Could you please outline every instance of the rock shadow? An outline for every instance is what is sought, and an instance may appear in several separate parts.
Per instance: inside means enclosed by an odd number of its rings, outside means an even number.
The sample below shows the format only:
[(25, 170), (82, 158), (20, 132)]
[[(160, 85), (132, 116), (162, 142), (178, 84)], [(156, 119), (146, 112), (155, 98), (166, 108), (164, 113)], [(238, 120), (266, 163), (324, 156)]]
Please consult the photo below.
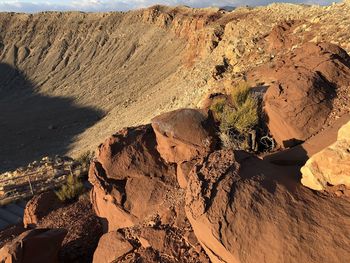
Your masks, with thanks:
[(76, 105), (73, 99), (61, 97), (52, 97), (40, 94), (37, 90), (35, 84), (29, 80), (22, 72), (11, 66), (4, 63), (0, 63), (0, 172), (16, 169), (42, 157), (56, 155), (65, 155), (76, 138), (82, 132), (93, 125), (103, 117), (103, 111), (94, 108)]

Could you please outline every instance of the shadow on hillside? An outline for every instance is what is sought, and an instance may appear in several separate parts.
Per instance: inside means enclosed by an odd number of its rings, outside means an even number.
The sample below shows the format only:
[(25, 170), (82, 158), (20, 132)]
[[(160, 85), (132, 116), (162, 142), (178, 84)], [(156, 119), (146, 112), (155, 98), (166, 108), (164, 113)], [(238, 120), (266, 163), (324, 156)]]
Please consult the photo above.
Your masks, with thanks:
[(0, 62), (0, 172), (14, 169), (27, 164), (44, 156), (61, 155), (65, 154), (78, 135), (98, 121), (104, 112), (95, 109), (75, 105), (72, 99), (59, 97), (50, 97), (39, 94), (35, 91), (35, 85), (30, 81), (21, 72), (6, 64)]

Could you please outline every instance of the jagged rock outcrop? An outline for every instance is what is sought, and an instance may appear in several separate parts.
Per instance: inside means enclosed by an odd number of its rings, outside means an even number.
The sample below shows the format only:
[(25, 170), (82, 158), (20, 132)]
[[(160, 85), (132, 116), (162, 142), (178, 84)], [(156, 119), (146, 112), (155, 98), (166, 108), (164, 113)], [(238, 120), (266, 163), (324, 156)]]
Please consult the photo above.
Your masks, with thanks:
[(261, 78), (266, 82), (271, 84), (264, 97), (264, 108), (266, 112), (268, 124), (271, 133), (277, 142), (284, 147), (290, 147), (301, 141), (305, 140), (320, 130), (327, 120), (332, 110), (334, 100), (339, 88), (350, 86), (350, 58), (346, 52), (336, 45), (324, 43), (317, 44), (311, 43), (307, 43), (279, 58), (274, 62), (265, 66), (258, 67), (251, 76), (253, 78)]
[(94, 186), (91, 195), (91, 200), (97, 215), (105, 220), (109, 227), (105, 224), (106, 228), (110, 231), (125, 227), (129, 227), (158, 215), (161, 216), (166, 216), (175, 201), (171, 194), (177, 191), (176, 173), (174, 165), (168, 164), (163, 161), (156, 149), (156, 140), (155, 135), (150, 125), (146, 125), (133, 128), (124, 129), (106, 140), (104, 144), (100, 145), (96, 161), (91, 164), (89, 175), (89, 180)]
[(186, 188), (188, 176), (189, 172), (198, 159), (206, 156), (217, 147), (217, 138), (214, 120), (210, 112), (205, 110), (187, 109), (180, 109), (160, 115), (152, 119), (152, 127), (156, 135), (157, 143), (157, 149), (163, 159), (169, 163), (177, 163), (177, 179), (181, 188)]
[(54, 210), (58, 208), (62, 205), (55, 193), (53, 191), (50, 191), (34, 196), (26, 205), (24, 213), (23, 222), (25, 228), (30, 227), (35, 227), (39, 221), (40, 220), (49, 213)]
[[(331, 187), (335, 186), (336, 187), (344, 186), (347, 190), (345, 190), (350, 197), (350, 121), (339, 130), (337, 141), (328, 147), (312, 156), (301, 169), (302, 175), (301, 183), (310, 188), (316, 190), (326, 190)], [(342, 190), (338, 190), (338, 194), (342, 194)]]
[(186, 214), (200, 243), (207, 253), (213, 263), (256, 262), (341, 262), (350, 255), (348, 248), (350, 230), (348, 221), (350, 204), (348, 200), (338, 198), (322, 197), (305, 188), (294, 178), (296, 170), (292, 168), (274, 166), (244, 152), (222, 151), (216, 151), (192, 170), (187, 189), (186, 198)]
[(67, 231), (63, 229), (33, 229), (35, 230), (30, 230), (23, 233), (0, 249), (0, 262), (13, 263), (11, 262), (22, 263), (48, 263), (46, 262), (58, 263), (58, 253), (62, 242), (64, 238), (67, 233)]
[(119, 258), (132, 251), (133, 250), (133, 246), (126, 240), (124, 238), (120, 233), (113, 231), (115, 232), (109, 232), (105, 234), (100, 238), (97, 249), (95, 251), (93, 259), (93, 263), (106, 263), (115, 262)]

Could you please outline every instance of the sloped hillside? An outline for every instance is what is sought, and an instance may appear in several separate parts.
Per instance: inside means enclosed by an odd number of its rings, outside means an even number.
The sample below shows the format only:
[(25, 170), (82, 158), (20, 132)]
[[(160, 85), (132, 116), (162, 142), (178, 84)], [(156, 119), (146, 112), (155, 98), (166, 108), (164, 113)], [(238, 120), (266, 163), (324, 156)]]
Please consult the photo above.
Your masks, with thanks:
[[(151, 118), (163, 112), (182, 107), (195, 106), (208, 91), (214, 92), (223, 90), (239, 79), (245, 78), (247, 72), (256, 66), (274, 60), (278, 53), (287, 51), (307, 42), (333, 42), (350, 52), (349, 33), (349, 5), (342, 3), (327, 7), (278, 4), (256, 8), (239, 8), (231, 12), (215, 9), (192, 9), (185, 7), (172, 8), (159, 6), (125, 13), (67, 13), (51, 12), (31, 14), (0, 13), (0, 145), (0, 170), (13, 169), (45, 155), (66, 154), (76, 156), (85, 151), (95, 149), (99, 141), (123, 127), (149, 122)], [(276, 28), (282, 21), (287, 21), (285, 25)]]
[(178, 36), (175, 32), (157, 27), (143, 11), (125, 14), (119, 13), (93, 14), (75, 13), (42, 13), (34, 15), (22, 14), (1, 14), (1, 32), (0, 36), (1, 48), (1, 87), (1, 122), (5, 126), (1, 130), (1, 140), (2, 149), (0, 155), (2, 167), (23, 164), (44, 154), (64, 153), (72, 149), (71, 145), (78, 139), (75, 137), (90, 127), (85, 136), (98, 139), (127, 124), (138, 123), (153, 116), (157, 112), (170, 108), (174, 98), (182, 94), (187, 81), (180, 78), (179, 69), (184, 63), (185, 57), (186, 40)]

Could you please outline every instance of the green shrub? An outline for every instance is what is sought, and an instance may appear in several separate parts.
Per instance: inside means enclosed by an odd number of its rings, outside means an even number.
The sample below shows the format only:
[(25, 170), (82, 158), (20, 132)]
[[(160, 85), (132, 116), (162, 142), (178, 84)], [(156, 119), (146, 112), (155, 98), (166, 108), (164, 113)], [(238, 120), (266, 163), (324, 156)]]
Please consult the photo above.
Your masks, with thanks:
[(220, 122), (220, 137), (224, 147), (226, 148), (243, 149), (249, 148), (248, 139), (249, 134), (258, 124), (259, 119), (258, 112), (258, 105), (256, 100), (250, 92), (250, 87), (246, 83), (242, 83), (233, 88), (230, 94), (230, 102), (223, 100), (218, 101), (213, 103), (211, 109), (214, 113), (214, 114)]
[(243, 90), (240, 85), (237, 91), (232, 92), (231, 96), (233, 106), (227, 105), (224, 108), (221, 118), (220, 130), (225, 131), (233, 129), (239, 133), (245, 134), (255, 127), (258, 123), (258, 114), (257, 110), (258, 106), (256, 101), (249, 92), (249, 90), (245, 86)]
[(239, 108), (240, 107), (246, 102), (249, 97), (251, 97), (250, 90), (250, 88), (246, 82), (242, 82), (240, 83), (232, 89), (230, 96), (231, 96), (232, 103), (235, 108)]
[(256, 103), (254, 99), (248, 97), (248, 98), (243, 105), (236, 109), (230, 107), (226, 107), (222, 116), (221, 129), (224, 130), (228, 130), (233, 129), (238, 132), (244, 134), (248, 132), (258, 124), (258, 120), (257, 107)]
[(71, 201), (75, 199), (84, 192), (84, 186), (80, 179), (78, 177), (71, 175), (70, 174), (67, 178), (66, 184), (61, 187), (60, 190), (56, 191), (56, 194), (61, 201), (64, 202)]
[(214, 117), (218, 120), (221, 121), (222, 115), (224, 111), (225, 107), (227, 103), (226, 99), (224, 98), (216, 98), (215, 100), (214, 98), (212, 105), (211, 103), (210, 110), (214, 113)]

